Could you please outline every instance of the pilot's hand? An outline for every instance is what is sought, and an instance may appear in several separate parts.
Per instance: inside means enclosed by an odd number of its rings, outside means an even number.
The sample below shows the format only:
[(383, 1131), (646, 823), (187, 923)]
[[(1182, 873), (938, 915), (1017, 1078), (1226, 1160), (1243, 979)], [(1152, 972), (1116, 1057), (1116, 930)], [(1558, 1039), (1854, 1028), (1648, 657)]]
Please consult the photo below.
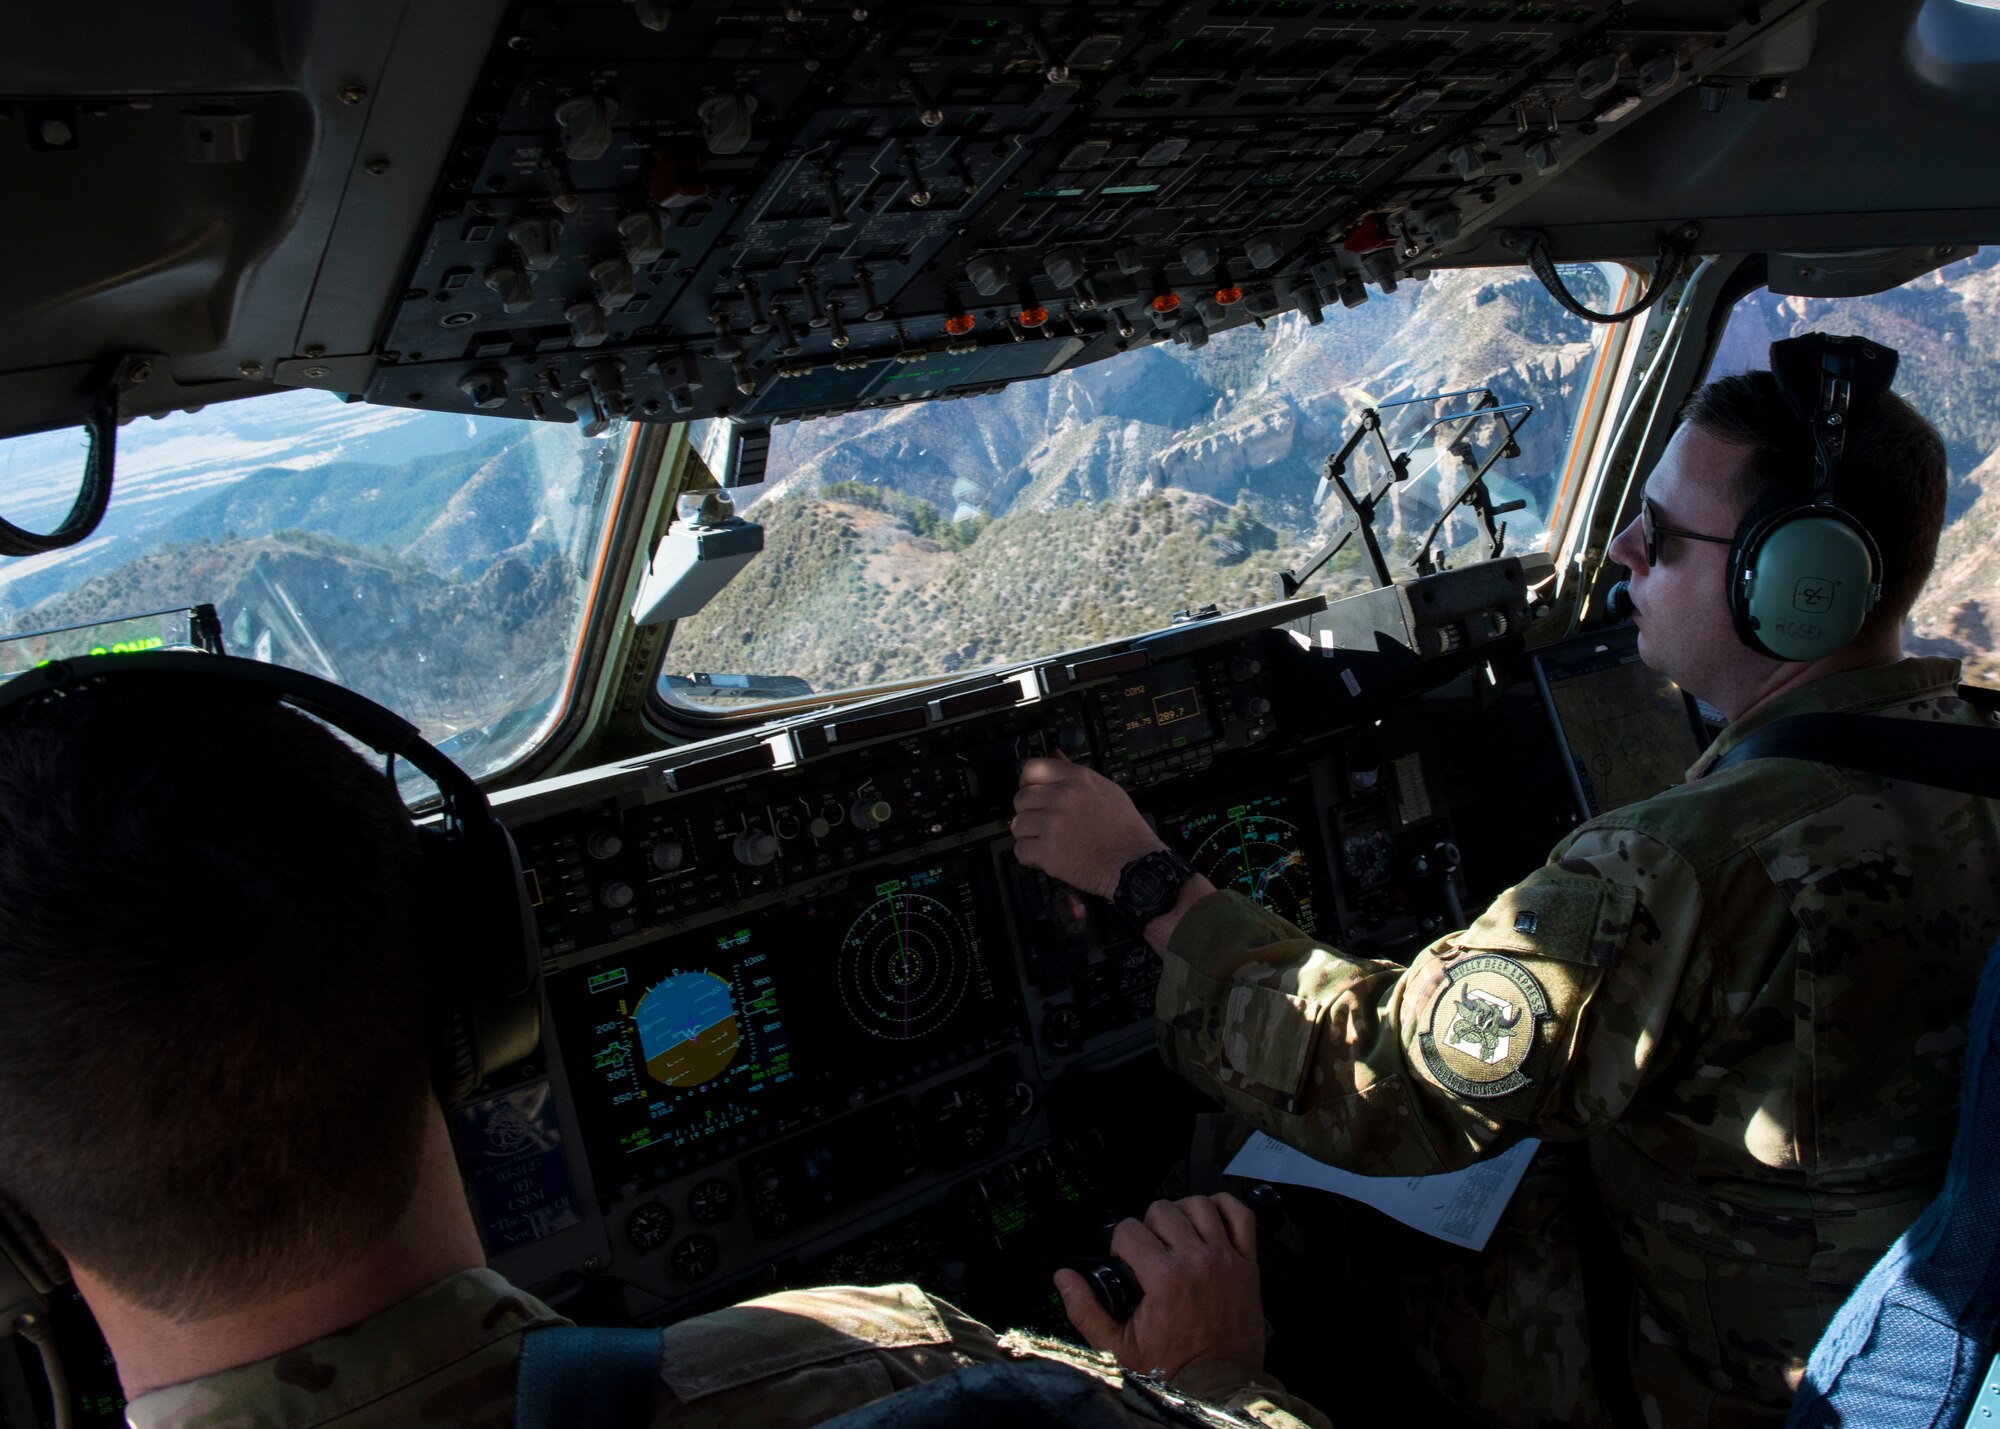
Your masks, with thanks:
[(1016, 841), (1014, 856), (1025, 866), (1038, 869), (1078, 890), (1108, 899), (1115, 893), (1122, 869), (1133, 859), (1166, 846), (1145, 822), (1125, 791), (1110, 779), (1064, 758), (1032, 758), (1023, 763), (1011, 829)]
[(1128, 1219), (1115, 1228), (1110, 1250), (1130, 1266), (1145, 1294), (1130, 1319), (1121, 1325), (1096, 1301), (1082, 1275), (1067, 1269), (1056, 1272), (1055, 1282), (1070, 1321), (1093, 1348), (1110, 1353), (1127, 1369), (1172, 1377), (1199, 1360), (1220, 1360), (1258, 1370), (1265, 1361), (1265, 1332), (1256, 1249), (1257, 1224), (1253, 1213), (1232, 1195), (1222, 1194), (1153, 1203), (1142, 1222)]

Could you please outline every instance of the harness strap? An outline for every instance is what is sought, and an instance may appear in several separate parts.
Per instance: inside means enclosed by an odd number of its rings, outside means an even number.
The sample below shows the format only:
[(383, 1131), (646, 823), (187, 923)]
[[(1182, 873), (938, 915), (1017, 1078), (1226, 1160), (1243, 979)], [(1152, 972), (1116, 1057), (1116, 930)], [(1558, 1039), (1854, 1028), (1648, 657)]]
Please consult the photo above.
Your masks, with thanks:
[(553, 1326), (533, 1330), (524, 1336), (517, 1375), (514, 1425), (519, 1429), (564, 1429), (577, 1425), (601, 1425), (608, 1429), (650, 1424), (662, 1392), (662, 1335), (659, 1329)]
[(1706, 771), (1711, 775), (1753, 758), (1771, 757), (1805, 759), (1918, 784), (1990, 798), (2000, 798), (2000, 729), (1841, 713), (1788, 716), (1752, 733)]

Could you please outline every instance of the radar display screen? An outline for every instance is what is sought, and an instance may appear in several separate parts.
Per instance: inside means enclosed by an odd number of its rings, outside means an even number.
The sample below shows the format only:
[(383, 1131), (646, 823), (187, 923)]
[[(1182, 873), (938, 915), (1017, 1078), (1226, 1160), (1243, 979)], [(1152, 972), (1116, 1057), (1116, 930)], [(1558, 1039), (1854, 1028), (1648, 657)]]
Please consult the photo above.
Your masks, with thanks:
[(1141, 760), (1207, 741), (1215, 734), (1212, 722), (1204, 706), (1195, 665), (1188, 659), (1159, 665), (1099, 695), (1107, 732), (1114, 744), (1122, 742), (1122, 754), (1129, 760)]
[(628, 1155), (663, 1148), (684, 1148), (759, 1124), (774, 1132), (788, 1124), (783, 1113), (796, 1102), (799, 1080), (787, 1017), (791, 978), (784, 977), (759, 923), (707, 932), (632, 952), (552, 982), (551, 993), (581, 1115), (591, 1129), (590, 1143)]
[(989, 906), (969, 862), (953, 860), (888, 878), (802, 908), (802, 940), (822, 952), (821, 965), (832, 977), (826, 1005), (833, 1010), (829, 1058), (851, 1076), (867, 1077), (930, 1069), (1000, 1044), (1017, 1036), (1015, 999), (992, 971), (981, 930), (994, 926)]
[(1232, 889), (1246, 895), (1307, 933), (1315, 932), (1324, 900), (1319, 890), (1312, 804), (1302, 789), (1271, 792), (1219, 802), (1161, 822), (1161, 829), (1178, 851), (1219, 889)]

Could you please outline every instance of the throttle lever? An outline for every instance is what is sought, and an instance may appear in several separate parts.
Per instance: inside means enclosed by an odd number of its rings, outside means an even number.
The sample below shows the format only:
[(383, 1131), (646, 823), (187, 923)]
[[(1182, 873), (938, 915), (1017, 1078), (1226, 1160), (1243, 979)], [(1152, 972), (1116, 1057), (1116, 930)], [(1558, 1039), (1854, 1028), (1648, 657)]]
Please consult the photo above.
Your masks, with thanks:
[[(1083, 1278), (1100, 1304), (1113, 1319), (1123, 1323), (1135, 1313), (1144, 1293), (1135, 1273), (1122, 1258), (1108, 1255), (1100, 1258), (1079, 1258), (1070, 1264)], [(1275, 1186), (1259, 1182), (1240, 1197), (1256, 1218), (1260, 1243), (1283, 1228), (1286, 1219), (1281, 1197)]]

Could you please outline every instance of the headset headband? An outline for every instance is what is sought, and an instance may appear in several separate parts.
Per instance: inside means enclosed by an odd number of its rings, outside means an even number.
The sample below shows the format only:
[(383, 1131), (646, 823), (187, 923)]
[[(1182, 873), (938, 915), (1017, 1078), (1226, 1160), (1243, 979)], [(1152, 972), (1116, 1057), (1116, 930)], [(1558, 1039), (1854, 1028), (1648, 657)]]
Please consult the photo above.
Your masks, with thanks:
[(1900, 360), (1897, 351), (1858, 336), (1832, 336), (1815, 332), (1772, 343), (1769, 350), (1770, 371), (1789, 409), (1813, 435), (1815, 464), (1811, 505), (1834, 505), (1834, 488), (1851, 423), (1864, 417), (1890, 388)]
[(182, 651), (153, 651), (53, 660), (0, 683), (0, 725), (8, 721), (17, 710), (43, 698), (78, 694), (114, 675), (123, 686), (131, 676), (164, 680), (194, 676), (209, 680), (220, 674), (241, 686), (251, 686), (320, 719), (381, 753), (407, 762), (432, 781), (443, 795), (448, 818), (485, 803), (477, 785), (455, 764), (424, 739), (417, 727), (374, 701), (318, 676), (257, 660), (233, 656)]

